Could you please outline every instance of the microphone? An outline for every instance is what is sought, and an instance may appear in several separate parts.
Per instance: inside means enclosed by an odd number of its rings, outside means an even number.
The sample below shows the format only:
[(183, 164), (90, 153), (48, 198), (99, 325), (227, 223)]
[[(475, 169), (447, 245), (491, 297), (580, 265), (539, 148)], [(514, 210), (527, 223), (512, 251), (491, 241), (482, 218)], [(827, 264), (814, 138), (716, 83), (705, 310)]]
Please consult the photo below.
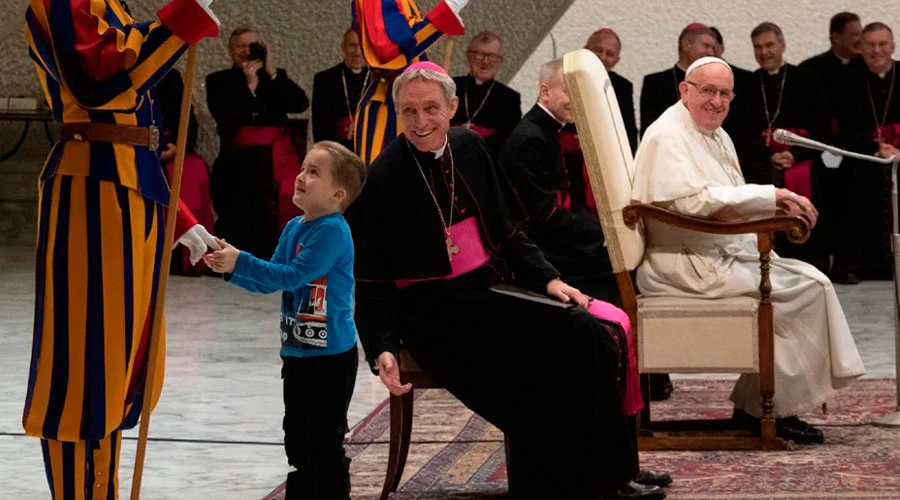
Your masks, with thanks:
[(840, 150), (831, 146), (798, 135), (783, 129), (777, 129), (774, 133), (773, 137), (776, 142), (790, 146), (798, 146), (823, 151), (827, 151), (837, 155), (841, 155)]
[[(832, 155), (883, 164), (891, 164), (900, 159), (893, 156), (886, 158), (882, 158), (848, 151), (810, 139), (795, 134), (783, 129), (776, 129), (773, 135), (773, 139), (778, 143), (790, 146), (798, 146), (826, 152)], [(831, 168), (837, 168), (838, 164), (831, 166), (826, 162), (826, 167)]]

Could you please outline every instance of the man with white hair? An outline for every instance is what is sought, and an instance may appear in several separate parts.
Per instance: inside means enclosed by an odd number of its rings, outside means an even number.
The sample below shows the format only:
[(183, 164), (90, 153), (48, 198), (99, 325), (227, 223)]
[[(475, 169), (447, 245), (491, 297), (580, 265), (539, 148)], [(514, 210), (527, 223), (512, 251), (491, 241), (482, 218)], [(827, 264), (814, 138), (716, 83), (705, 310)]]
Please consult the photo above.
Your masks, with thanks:
[[(806, 216), (814, 225), (818, 214), (808, 199), (781, 187), (745, 183), (731, 139), (721, 128), (734, 95), (732, 73), (726, 62), (713, 56), (696, 60), (686, 71), (686, 80), (679, 85), (681, 100), (670, 107), (646, 132), (635, 158), (635, 181), (631, 198), (639, 202), (653, 203), (687, 215), (728, 220), (773, 216), (777, 213)], [(777, 436), (800, 442), (820, 443), (825, 439), (821, 431), (798, 419), (797, 415), (824, 403), (830, 395), (862, 375), (865, 371), (835, 291), (827, 277), (809, 264), (773, 255), (771, 262), (772, 301), (774, 306), (775, 374), (774, 410)], [(689, 231), (648, 219), (646, 223), (647, 250), (637, 273), (637, 284), (643, 295), (719, 298), (742, 296), (758, 297), (760, 274), (756, 235), (715, 235)], [(732, 393), (736, 417), (758, 432), (761, 412), (758, 374), (742, 374)]]
[[(510, 492), (518, 499), (598, 499), (627, 487), (629, 498), (664, 499), (662, 490), (628, 483), (638, 472), (636, 447), (623, 410), (619, 388), (625, 364), (625, 331), (616, 325), (599, 321), (583, 309), (558, 307), (567, 302), (588, 306), (585, 295), (559, 279), (560, 273), (514, 223), (507, 204), (509, 190), (482, 138), (470, 129), (449, 126), (458, 105), (454, 82), (441, 67), (427, 61), (413, 64), (393, 82), (393, 99), (403, 135), (387, 146), (370, 167), (367, 184), (348, 214), (356, 250), (356, 324), (368, 359), (392, 394), (401, 395), (412, 388), (400, 381), (397, 356), (402, 344), (427, 374), (510, 438)], [(560, 301), (550, 305), (514, 298), (490, 291), (490, 286), (510, 278), (513, 271), (516, 284)]]

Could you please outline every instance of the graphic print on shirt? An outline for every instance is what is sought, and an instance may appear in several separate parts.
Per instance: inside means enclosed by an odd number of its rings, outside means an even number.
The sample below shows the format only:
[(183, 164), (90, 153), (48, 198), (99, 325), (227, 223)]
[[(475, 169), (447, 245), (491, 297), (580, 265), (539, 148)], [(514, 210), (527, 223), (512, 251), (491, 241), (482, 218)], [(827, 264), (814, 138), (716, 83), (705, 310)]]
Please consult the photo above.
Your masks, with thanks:
[(295, 322), (292, 330), (293, 342), (289, 342), (300, 348), (327, 348), (327, 277), (322, 277), (306, 285), (300, 305), (295, 316)]

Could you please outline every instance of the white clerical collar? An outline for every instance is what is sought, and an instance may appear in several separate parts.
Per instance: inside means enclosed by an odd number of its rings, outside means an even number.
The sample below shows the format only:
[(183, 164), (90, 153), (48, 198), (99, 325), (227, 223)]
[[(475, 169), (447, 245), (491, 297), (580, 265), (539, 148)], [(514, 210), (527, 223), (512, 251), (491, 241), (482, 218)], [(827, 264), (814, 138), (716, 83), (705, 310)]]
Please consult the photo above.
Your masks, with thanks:
[(355, 69), (349, 66), (346, 61), (343, 61), (343, 63), (347, 69), (351, 71), (354, 74), (359, 74), (363, 71), (364, 67), (357, 69)]
[(446, 135), (443, 145), (437, 150), (431, 152), (434, 153), (434, 158), (437, 159), (441, 158), (447, 146), (448, 142), (448, 138)]
[(561, 126), (565, 126), (566, 124), (558, 119), (550, 110), (540, 103), (535, 103), (552, 118), (559, 123), (560, 123)]
[(784, 67), (785, 63), (783, 60), (780, 66), (773, 71), (769, 71), (768, 74), (773, 75), (777, 75), (781, 70)]

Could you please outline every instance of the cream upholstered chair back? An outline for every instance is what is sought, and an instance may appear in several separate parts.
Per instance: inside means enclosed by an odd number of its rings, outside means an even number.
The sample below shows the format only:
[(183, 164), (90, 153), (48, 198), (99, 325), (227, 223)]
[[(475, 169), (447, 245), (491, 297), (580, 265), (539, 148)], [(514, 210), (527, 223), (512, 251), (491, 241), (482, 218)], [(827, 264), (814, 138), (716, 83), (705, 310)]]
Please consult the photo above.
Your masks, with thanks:
[(598, 57), (587, 49), (580, 49), (564, 55), (564, 75), (575, 116), (579, 140), (585, 159), (595, 201), (606, 239), (609, 254), (614, 272), (619, 273), (632, 271), (642, 262), (644, 248), (643, 228), (640, 224), (631, 229), (624, 223), (622, 209), (630, 203), (633, 178), (633, 158), (616, 97), (610, 78)]

